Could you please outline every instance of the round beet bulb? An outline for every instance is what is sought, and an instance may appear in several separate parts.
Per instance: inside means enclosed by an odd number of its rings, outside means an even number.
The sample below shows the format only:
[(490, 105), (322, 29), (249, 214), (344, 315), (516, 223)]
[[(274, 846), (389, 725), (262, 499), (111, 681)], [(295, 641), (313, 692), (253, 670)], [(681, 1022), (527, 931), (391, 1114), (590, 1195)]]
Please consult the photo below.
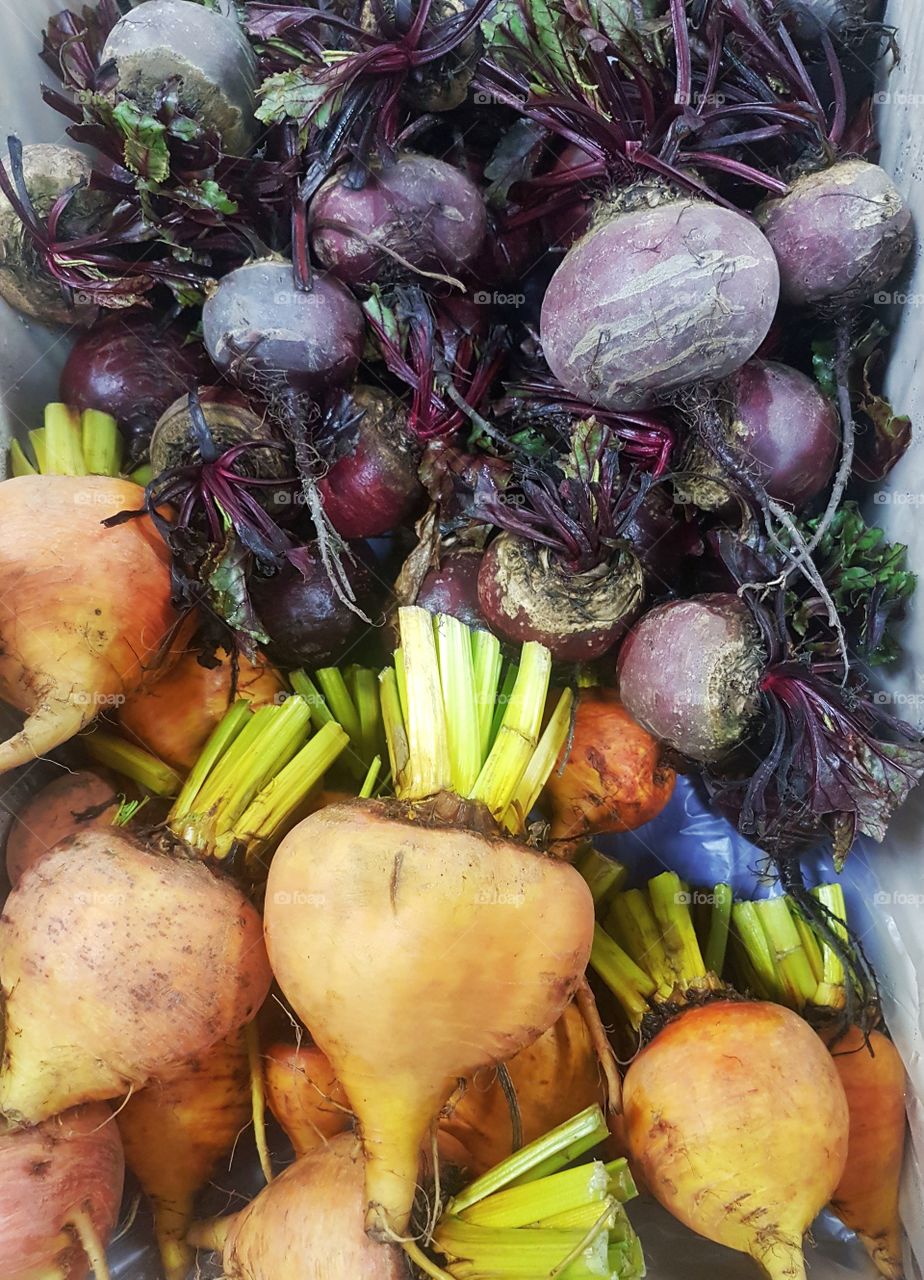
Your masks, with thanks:
[(446, 553), (441, 557), (439, 566), (431, 570), (424, 578), (414, 603), (434, 614), (444, 613), (454, 617), (473, 628), (486, 629), (486, 623), (479, 604), (478, 584), (482, 553), (474, 548), (459, 548)]
[[(270, 640), (267, 652), (272, 661), (285, 670), (333, 665), (341, 661), (367, 628), (362, 618), (339, 597), (332, 584), (318, 549), (313, 547), (305, 557), (300, 568), (289, 565), (270, 578), (252, 578), (251, 592), (258, 615)], [(343, 563), (358, 607), (371, 617), (377, 606), (377, 593), (373, 577), (363, 561), (343, 559)]]
[[(756, 465), (752, 468), (770, 497), (801, 511), (830, 484), (837, 461), (841, 438), (839, 419), (833, 403), (810, 377), (777, 361), (751, 360), (729, 382), (730, 401), (726, 425), (729, 446)], [(704, 447), (695, 445), (684, 470), (688, 473), (677, 482), (678, 494), (706, 510), (720, 510), (731, 501), (730, 489), (720, 480), (720, 467)]]
[(244, 265), (224, 276), (203, 307), (203, 335), (206, 348), (216, 367), (239, 382), (269, 389), (279, 380), (310, 394), (347, 382), (356, 371), (363, 348), (364, 322), (362, 310), (352, 295), (338, 280), (326, 275), (314, 275), (310, 291), (297, 289), (291, 263), (278, 259), (264, 259)]
[(353, 287), (415, 278), (414, 268), (456, 276), (477, 259), (488, 225), (481, 192), (459, 169), (432, 157), (407, 152), (390, 165), (370, 174), (364, 186), (357, 190), (346, 184), (344, 170), (333, 175), (319, 190), (310, 207), (311, 244), (320, 262), (334, 275)]
[(353, 437), (348, 450), (335, 461), (319, 485), (325, 512), (339, 535), (350, 539), (374, 537), (389, 532), (413, 517), (423, 505), (425, 493), (418, 477), (420, 450), (408, 436), (406, 413), (400, 402), (388, 392), (370, 386), (358, 385), (350, 392), (347, 411), (357, 418), (348, 429)]
[(620, 640), (644, 601), (644, 581), (641, 565), (628, 549), (593, 569), (579, 573), (569, 571), (535, 543), (512, 533), (503, 533), (490, 543), (481, 561), (478, 580), (479, 606), (492, 631), (511, 644), (535, 640), (548, 648), (556, 662), (587, 662), (603, 656)]
[(544, 355), (556, 378), (580, 400), (615, 410), (637, 409), (685, 385), (727, 377), (753, 356), (768, 332), (779, 300), (779, 271), (771, 246), (751, 220), (731, 210), (693, 200), (669, 198), (664, 203), (627, 209), (596, 225), (568, 251), (550, 282), (542, 304), (540, 329)]
[(657, 486), (650, 490), (635, 513), (621, 530), (621, 536), (631, 547), (643, 568), (650, 590), (655, 594), (679, 586), (688, 569), (688, 558), (702, 555), (703, 544), (699, 526), (695, 520), (688, 519), (682, 509), (673, 502), (663, 487)]
[(180, 396), (217, 376), (200, 341), (190, 341), (187, 327), (177, 323), (165, 323), (148, 313), (113, 313), (101, 317), (74, 344), (60, 377), (60, 400), (80, 410), (93, 409), (112, 414), (127, 437), (141, 439), (148, 437), (160, 416)]
[(258, 76), (256, 56), (235, 15), (227, 15), (188, 0), (150, 0), (131, 9), (113, 28), (102, 51), (101, 64), (113, 62), (118, 79), (117, 90), (148, 111), (154, 109), (166, 83), (175, 82), (181, 110), (220, 135), (224, 150), (233, 155), (245, 155), (255, 141), (259, 127), (255, 115)]
[(765, 664), (759, 633), (748, 606), (735, 595), (720, 593), (667, 602), (649, 611), (634, 625), (619, 651), (619, 697), (632, 716), (655, 736), (698, 763), (717, 760), (744, 738), (759, 708), (759, 683)]
[(840, 161), (827, 169), (798, 177), (787, 196), (765, 200), (754, 213), (779, 262), (782, 300), (791, 305), (825, 307), (866, 302), (900, 273), (914, 241), (911, 211), (889, 175), (879, 166), (859, 159)]

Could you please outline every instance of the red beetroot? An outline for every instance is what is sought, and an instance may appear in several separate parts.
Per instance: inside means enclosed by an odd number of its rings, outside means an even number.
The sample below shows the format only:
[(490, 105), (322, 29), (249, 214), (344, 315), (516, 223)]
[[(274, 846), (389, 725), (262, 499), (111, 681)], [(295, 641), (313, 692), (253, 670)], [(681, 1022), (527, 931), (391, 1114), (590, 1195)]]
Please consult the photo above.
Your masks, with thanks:
[(356, 371), (362, 351), (365, 327), (361, 308), (346, 288), (331, 276), (315, 275), (309, 292), (296, 287), (292, 264), (278, 259), (266, 259), (247, 264), (227, 274), (204, 304), (202, 319), (205, 345), (214, 364), (238, 382), (263, 386), (281, 382), (314, 394), (348, 381)]
[(637, 409), (682, 386), (700, 381), (727, 377), (753, 355), (767, 334), (779, 298), (779, 270), (769, 243), (750, 220), (730, 210), (689, 199), (669, 198), (664, 203), (627, 210), (599, 223), (569, 250), (548, 286), (542, 306), (541, 335), (544, 355), (556, 378), (580, 399), (615, 410)]
[[(840, 449), (840, 425), (833, 402), (826, 397), (814, 381), (802, 373), (776, 361), (751, 360), (731, 380), (727, 432), (729, 446), (741, 455), (744, 462), (757, 462), (756, 472), (770, 497), (800, 510), (830, 484)], [(715, 509), (729, 502), (729, 488), (719, 480), (720, 469), (703, 447), (696, 446), (686, 466), (692, 476), (682, 484), (693, 501), (707, 509)]]
[(584, 662), (594, 660), (610, 650), (623, 635), (640, 607), (644, 596), (644, 580), (639, 560), (627, 549), (621, 549), (612, 557), (583, 572), (573, 572), (532, 540), (505, 532), (491, 542), (483, 556), (477, 582), (480, 609), (492, 630), (509, 642), (537, 641), (548, 648), (557, 662)]
[[(289, 564), (271, 578), (251, 579), (251, 592), (261, 621), (271, 640), (267, 650), (272, 660), (285, 669), (303, 666), (327, 666), (341, 661), (352, 643), (359, 639), (365, 626), (363, 618), (342, 599), (333, 586), (317, 547), (305, 549), (298, 569)], [(371, 571), (360, 561), (343, 557), (343, 568), (359, 608), (369, 614), (373, 609), (377, 598)]]
[(390, 531), (409, 520), (422, 506), (425, 494), (418, 477), (419, 449), (409, 437), (406, 412), (400, 401), (387, 392), (370, 386), (360, 385), (354, 387), (344, 405), (344, 411), (352, 419), (347, 428), (353, 438), (348, 450), (335, 461), (319, 485), (326, 514), (337, 532), (349, 539), (374, 537)]
[(619, 654), (619, 695), (630, 714), (652, 734), (695, 761), (715, 761), (743, 738), (759, 707), (758, 685), (765, 665), (758, 632), (748, 607), (735, 595), (718, 593), (665, 603), (646, 613), (628, 634)]
[(148, 313), (107, 314), (78, 337), (65, 364), (60, 381), (60, 400), (80, 410), (94, 409), (110, 413), (130, 436), (148, 436), (162, 413), (179, 397), (200, 384), (215, 380), (215, 371), (200, 341), (189, 341), (187, 328), (177, 323), (167, 324)]
[(864, 303), (901, 271), (914, 239), (911, 211), (889, 175), (879, 166), (855, 158), (839, 162), (825, 170), (798, 177), (787, 195), (762, 202), (755, 214), (779, 262), (782, 300), (794, 306), (835, 306), (842, 303)]
[(332, 176), (318, 191), (309, 211), (313, 251), (329, 272), (353, 287), (413, 278), (415, 268), (455, 276), (475, 261), (484, 241), (487, 223), (483, 200), (476, 186), (459, 170), (440, 159), (406, 152), (392, 164), (370, 175), (364, 186), (357, 190), (345, 184), (343, 171)]
[(450, 551), (442, 556), (438, 567), (431, 570), (424, 578), (414, 603), (434, 614), (444, 613), (455, 617), (469, 626), (484, 629), (486, 624), (478, 601), (478, 579), (482, 556), (480, 551), (470, 548), (460, 548)]

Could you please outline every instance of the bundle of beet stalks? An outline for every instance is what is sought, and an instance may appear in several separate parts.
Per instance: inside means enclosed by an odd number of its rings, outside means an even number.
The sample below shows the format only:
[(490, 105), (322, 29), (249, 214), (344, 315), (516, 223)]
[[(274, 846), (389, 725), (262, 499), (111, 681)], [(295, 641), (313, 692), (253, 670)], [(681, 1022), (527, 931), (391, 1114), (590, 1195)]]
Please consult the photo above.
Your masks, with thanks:
[[(186, 1280), (214, 1262), (230, 1280), (633, 1280), (646, 1272), (630, 1200), (649, 1194), (691, 1230), (738, 1252), (740, 1275), (803, 1280), (805, 1233), (829, 1203), (891, 1280), (904, 1275), (897, 1192), (904, 1137), (904, 1068), (883, 1020), (878, 985), (837, 879), (857, 840), (879, 842), (924, 772), (924, 737), (877, 690), (877, 670), (900, 662), (899, 626), (916, 585), (904, 548), (864, 517), (864, 504), (909, 448), (912, 426), (882, 395), (890, 335), (879, 304), (908, 263), (915, 235), (905, 199), (876, 159), (872, 102), (902, 43), (873, 0), (333, 0), (325, 3), (95, 0), (52, 16), (42, 34), (41, 93), (74, 145), (9, 139), (0, 166), (0, 295), (70, 352), (40, 422), (13, 441), (0, 491), (0, 695), (21, 721), (0, 748), (12, 788), (0, 959), (0, 1280), (106, 1280), (138, 1198), (122, 1191), (126, 1165), (149, 1202), (165, 1280)], [(677, 774), (687, 774), (714, 832), (731, 823), (753, 846), (768, 898), (739, 902), (711, 873), (710, 849), (647, 882), (594, 846), (594, 839), (669, 821)], [(829, 854), (827, 883), (809, 888), (803, 855)]]

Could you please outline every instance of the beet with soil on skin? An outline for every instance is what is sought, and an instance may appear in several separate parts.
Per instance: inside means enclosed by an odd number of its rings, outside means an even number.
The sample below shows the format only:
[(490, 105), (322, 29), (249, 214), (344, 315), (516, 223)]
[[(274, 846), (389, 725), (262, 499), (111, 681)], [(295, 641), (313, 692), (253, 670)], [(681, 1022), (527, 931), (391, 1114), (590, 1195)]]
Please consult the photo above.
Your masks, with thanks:
[(93, 409), (112, 414), (125, 436), (144, 442), (160, 417), (179, 396), (215, 378), (215, 370), (199, 340), (190, 340), (188, 328), (175, 322), (168, 323), (146, 312), (105, 314), (77, 339), (61, 373), (59, 398), (78, 410)]
[(144, 110), (151, 111), (166, 82), (176, 81), (181, 110), (219, 135), (226, 153), (244, 156), (256, 140), (258, 127), (255, 114), (258, 74), (255, 54), (236, 18), (186, 0), (148, 0), (129, 11), (113, 28), (102, 51), (101, 64), (114, 63), (118, 90)]
[(914, 240), (911, 212), (891, 178), (880, 166), (857, 159), (840, 161), (824, 171), (805, 174), (794, 182), (788, 196), (766, 199), (754, 213), (779, 262), (782, 300), (792, 306), (830, 307), (866, 302), (900, 273)]
[(420, 453), (407, 429), (407, 414), (400, 401), (385, 390), (357, 384), (344, 399), (343, 413), (348, 417), (346, 431), (352, 438), (348, 449), (335, 460), (319, 485), (325, 512), (336, 531), (344, 538), (355, 539), (374, 537), (387, 533), (411, 519), (423, 505), (425, 493), (418, 477)]
[[(339, 597), (331, 582), (318, 549), (309, 547), (300, 562), (301, 569), (289, 564), (270, 578), (251, 578), (251, 593), (261, 621), (270, 639), (267, 652), (273, 662), (287, 670), (302, 666), (313, 667), (332, 665), (343, 659), (349, 647), (361, 637), (367, 625), (362, 617)], [(377, 605), (377, 594), (371, 572), (360, 559), (350, 560), (344, 555), (342, 562), (356, 598), (356, 604), (368, 617), (373, 615)]]
[(638, 560), (627, 548), (592, 568), (577, 574), (559, 563), (547, 550), (521, 536), (504, 532), (489, 545), (482, 559), (477, 583), (480, 608), (492, 631), (512, 644), (535, 640), (548, 648), (557, 662), (586, 662), (601, 657), (617, 643), (640, 608), (644, 597), (644, 577)]
[[(0, 191), (0, 297), (22, 314), (51, 326), (91, 323), (98, 312), (95, 306), (77, 298), (65, 296), (57, 282), (41, 263), (30, 235), (5, 195)], [(88, 189), (93, 163), (82, 151), (68, 145), (36, 143), (22, 147), (23, 179), (38, 218), (46, 218), (59, 197), (72, 188), (79, 188), (70, 200), (59, 221), (57, 235), (59, 240), (75, 239), (96, 232), (112, 206), (112, 198), (108, 193)], [(12, 174), (10, 156), (5, 156), (2, 162), (8, 175)]]
[(457, 168), (433, 157), (406, 152), (392, 164), (371, 173), (360, 190), (347, 185), (343, 171), (332, 176), (319, 190), (310, 207), (311, 244), (321, 264), (333, 275), (354, 287), (414, 278), (416, 269), (456, 276), (475, 261), (483, 245), (487, 224), (484, 202), (478, 188)]
[[(751, 360), (730, 380), (726, 431), (729, 448), (740, 455), (743, 463), (762, 483), (769, 497), (800, 511), (828, 486), (834, 473), (841, 442), (840, 424), (834, 404), (810, 377), (776, 361)], [(690, 501), (707, 510), (717, 510), (730, 503), (731, 489), (720, 478), (722, 469), (703, 446), (695, 444), (676, 489), (682, 501)]]
[(618, 666), (620, 698), (631, 715), (653, 735), (698, 763), (718, 760), (743, 739), (759, 709), (759, 683), (765, 667), (765, 657), (750, 609), (736, 595), (720, 593), (667, 602), (649, 611), (635, 624), (621, 647)]
[(694, 382), (725, 378), (752, 356), (766, 336), (776, 310), (779, 293), (779, 270), (770, 244), (750, 220), (730, 210), (687, 199), (667, 198), (662, 204), (625, 211), (599, 223), (570, 250), (550, 282), (542, 305), (541, 334), (544, 355), (555, 376), (568, 390), (591, 403), (617, 410), (643, 407), (662, 395)]
[(355, 373), (362, 353), (364, 337), (364, 317), (356, 300), (338, 280), (323, 274), (313, 276), (310, 292), (296, 288), (292, 264), (280, 259), (264, 259), (244, 265), (225, 276), (204, 304), (202, 318), (205, 347), (216, 367), (237, 382), (269, 390), (284, 383), (311, 395), (348, 381)]

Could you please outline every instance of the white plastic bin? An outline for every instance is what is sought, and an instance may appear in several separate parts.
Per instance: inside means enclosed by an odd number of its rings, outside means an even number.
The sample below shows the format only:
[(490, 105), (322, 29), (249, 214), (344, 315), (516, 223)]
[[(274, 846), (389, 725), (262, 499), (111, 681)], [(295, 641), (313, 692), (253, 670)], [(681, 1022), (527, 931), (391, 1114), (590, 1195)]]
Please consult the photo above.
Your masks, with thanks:
[[(907, 1066), (911, 1084), (909, 1111), (911, 1126), (903, 1209), (909, 1244), (908, 1277), (924, 1277), (924, 793), (920, 791), (898, 816), (886, 846), (856, 858), (847, 871), (858, 906), (869, 914), (859, 927), (882, 982), (886, 1019)], [(896, 336), (887, 389), (897, 410), (911, 415), (918, 425), (914, 444), (888, 481), (873, 497), (873, 514), (893, 538), (909, 544), (911, 567), (924, 577), (924, 265), (920, 244), (911, 269), (894, 292)], [(898, 30), (902, 59), (882, 85), (876, 112), (884, 163), (910, 201), (924, 245), (924, 0), (890, 0), (887, 18)], [(58, 0), (0, 0), (0, 140), (15, 132), (26, 142), (66, 140), (65, 121), (42, 103), (38, 84), (51, 76), (37, 58), (46, 17), (65, 6)], [(69, 346), (68, 331), (51, 331), (28, 323), (0, 302), (0, 443), (5, 466), (8, 434), (39, 425), (42, 406), (57, 396), (57, 378)], [(633, 1206), (632, 1215), (641, 1233), (653, 1280), (745, 1280), (756, 1275), (756, 1266), (746, 1258), (706, 1244), (669, 1221), (658, 1209)], [(887, 689), (896, 699), (896, 714), (924, 726), (924, 589), (922, 585), (906, 630), (905, 667), (892, 675)], [(827, 1238), (822, 1229), (818, 1248), (807, 1250), (810, 1280), (844, 1280), (875, 1275), (860, 1248)], [(156, 1252), (145, 1244), (145, 1215), (112, 1252), (115, 1275), (131, 1280), (159, 1280)], [(8, 779), (0, 779), (0, 805), (9, 791)]]

